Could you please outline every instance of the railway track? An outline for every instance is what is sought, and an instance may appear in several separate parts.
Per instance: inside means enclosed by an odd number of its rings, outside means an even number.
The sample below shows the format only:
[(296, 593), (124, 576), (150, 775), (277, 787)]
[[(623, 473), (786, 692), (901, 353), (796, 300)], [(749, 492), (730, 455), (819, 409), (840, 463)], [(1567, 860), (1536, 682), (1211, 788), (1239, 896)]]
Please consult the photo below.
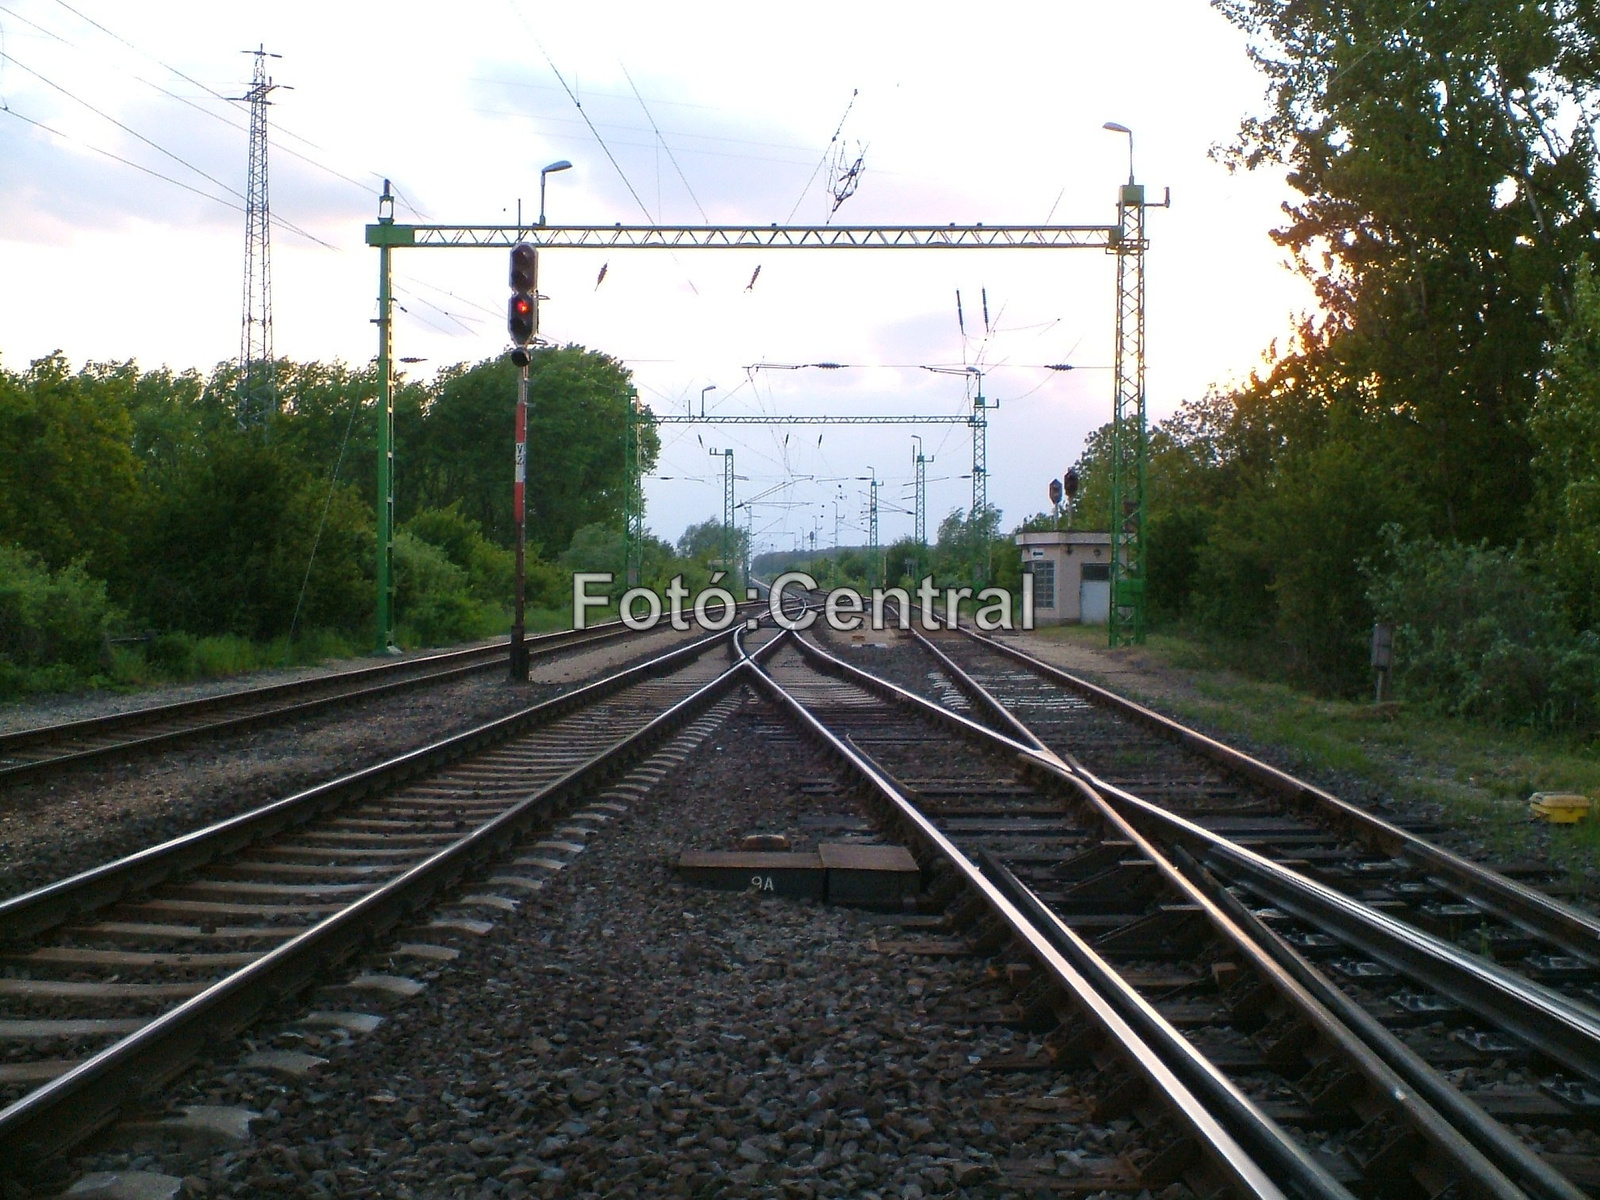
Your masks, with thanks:
[[(1363, 844), (1348, 828), (1272, 824), (1303, 813), (1248, 772), (1216, 746), (1197, 785), (1168, 757), (1178, 731), (1120, 749), (1112, 726), (1083, 725), (1086, 701), (1063, 699), (1063, 683), (950, 636), (869, 656), (875, 670), (914, 682), (908, 691), (795, 635), (734, 634), (731, 668), (711, 638), (486, 726), (0, 906), (0, 1086), (12, 1089), (0, 1118), (0, 1161), (15, 1170), (48, 1156), (150, 1097), (210, 1044), (345, 961), (434, 964), (451, 954), (427, 931), (481, 926), (477, 918), (538, 891), (612, 815), (600, 789), (675, 731), (737, 708), (742, 683), (766, 700), (757, 738), (781, 760), (796, 731), (836, 760), (846, 782), (805, 788), (819, 809), (800, 818), (814, 834), (906, 844), (921, 866), (920, 913), (895, 917), (894, 954), (968, 958), (1012, 998), (960, 1018), (975, 1044), (994, 1045), (984, 1029), (1014, 1030), (1021, 1050), (984, 1067), (1041, 1081), (1036, 1105), (1077, 1133), (1054, 1154), (1058, 1169), (1005, 1167), (995, 1187), (1136, 1196), (1180, 1185), (1192, 1196), (1572, 1200), (1600, 1193), (1600, 1106), (1586, 1103), (1600, 1060), (1600, 1018), (1577, 988), (1551, 986), (1399, 918), (1401, 908), (1301, 869), (1316, 856), (1271, 855), (1332, 837), (1348, 858)], [(1540, 918), (1517, 925), (1485, 904), (1480, 910), (1536, 939), (1568, 909), (1519, 884), (1505, 893)], [(403, 987), (375, 967), (340, 987)], [(667, 759), (626, 788), (646, 789), (670, 769)], [(876, 815), (864, 824), (853, 798), (865, 792)], [(1196, 802), (1179, 816), (1169, 792)], [(363, 952), (382, 935), (383, 957)]]
[(569, 693), (88, 872), (0, 903), (0, 1096), (0, 1165), (20, 1172), (55, 1154), (158, 1091), (211, 1043), (240, 1030), (264, 1009), (303, 988), (382, 933), (409, 922), (464, 875), (510, 852), (519, 840), (539, 837), (486, 880), (479, 895), (455, 899), (454, 922), (475, 905), (507, 905), (537, 890), (608, 814), (587, 809), (554, 823), (578, 797), (586, 796), (727, 694), (747, 667), (718, 660), (724, 634), (701, 639)]
[[(171, 747), (183, 743), (288, 721), (339, 706), (357, 704), (408, 690), (436, 686), (504, 667), (508, 645), (501, 643), (448, 651), (285, 683), (236, 690), (202, 698), (130, 710), (114, 714), (0, 733), (0, 787), (41, 778), (82, 764), (104, 762)], [(589, 629), (560, 631), (528, 638), (531, 656), (537, 658), (626, 636), (629, 631), (618, 621)]]
[[(1423, 1017), (1370, 992), (1371, 975), (1344, 976), (1320, 950), (1355, 936), (1320, 907), (1297, 897), (1317, 894), (1318, 887), (1282, 884), (1274, 906), (1235, 884), (1246, 905), (1205, 867), (1226, 853), (1208, 841), (1161, 845), (1141, 827), (1161, 824), (1150, 805), (1137, 823), (1124, 814), (1129, 798), (1047, 748), (968, 677), (964, 705), (1007, 731), (1003, 735), (910, 694), (897, 694), (898, 710), (883, 707), (890, 686), (803, 646), (774, 658), (767, 674), (800, 720), (812, 720), (818, 737), (835, 737), (840, 757), (858, 757), (899, 823), (938, 862), (954, 862), (951, 847), (967, 856), (959, 870), (969, 888), (990, 888), (1023, 919), (1011, 929), (1032, 928), (1017, 978), (1031, 981), (1018, 1002), (1024, 1018), (1051, 1027), (1061, 1022), (1063, 980), (1038, 947), (1045, 943), (1107, 989), (1101, 996), (1128, 1019), (1146, 1021), (1179, 1041), (1153, 1053), (1204, 1097), (1208, 1112), (1245, 1121), (1229, 1130), (1279, 1185), (1292, 1176), (1318, 1194), (1576, 1196), (1595, 1189), (1592, 1110), (1564, 1099), (1582, 1094), (1589, 1016), (1576, 1004), (1564, 1006), (1526, 979), (1501, 978), (1493, 1003), (1480, 1003), (1484, 1032), (1504, 1036), (1509, 1025), (1524, 1035), (1531, 1010), (1563, 1027), (1563, 1040), (1511, 1063), (1482, 1053), (1465, 1072), (1460, 1057), (1444, 1060), (1449, 1079), (1428, 1064), (1441, 1008), (1438, 992), (1417, 978), (1404, 990)], [(987, 745), (985, 754), (950, 762), (940, 721)], [(1188, 1130), (1215, 1171), (1228, 1159)], [(1186, 1151), (1154, 1149), (1153, 1163), (1177, 1163)], [(1520, 1067), (1540, 1070), (1539, 1086), (1524, 1086)], [(1456, 968), (1456, 957), (1416, 944)], [(1057, 1050), (1069, 1058), (1071, 1038), (1058, 1036)], [(990, 916), (1004, 908), (988, 894)], [(1150, 1187), (1163, 1177), (1151, 1166)]]
[(1600, 920), (1554, 897), (1452, 854), (1417, 835), (1136, 705), (1000, 647), (968, 641), (949, 646), (962, 660), (942, 664), (965, 692), (1025, 716), (1047, 747), (1062, 754), (1139, 828), (1169, 845), (1179, 845), (1230, 886), (1246, 891), (1297, 948), (1320, 963), (1368, 1008), (1392, 1025), (1427, 1030), (1411, 1038), (1430, 1061), (1447, 1063), (1464, 1078), (1498, 1060), (1509, 1058), (1536, 1075), (1541, 1065), (1559, 1065), (1518, 1096), (1500, 1094), (1492, 1104), (1511, 1120), (1566, 1119), (1600, 1110)]

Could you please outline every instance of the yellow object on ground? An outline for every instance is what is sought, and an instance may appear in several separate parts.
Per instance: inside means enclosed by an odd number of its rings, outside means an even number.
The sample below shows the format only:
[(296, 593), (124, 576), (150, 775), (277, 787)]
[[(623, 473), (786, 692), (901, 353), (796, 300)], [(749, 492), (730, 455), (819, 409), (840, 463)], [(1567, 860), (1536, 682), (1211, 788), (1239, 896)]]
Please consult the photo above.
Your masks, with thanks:
[(1575, 823), (1584, 820), (1592, 806), (1591, 798), (1579, 793), (1539, 792), (1531, 795), (1529, 803), (1530, 815), (1535, 818), (1555, 823)]

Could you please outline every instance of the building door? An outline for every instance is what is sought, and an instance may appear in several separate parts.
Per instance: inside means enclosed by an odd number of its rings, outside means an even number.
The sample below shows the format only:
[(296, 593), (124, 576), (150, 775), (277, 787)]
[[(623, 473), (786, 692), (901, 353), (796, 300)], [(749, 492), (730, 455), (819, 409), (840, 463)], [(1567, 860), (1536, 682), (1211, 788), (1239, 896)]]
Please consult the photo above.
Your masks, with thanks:
[(1109, 563), (1086, 563), (1082, 567), (1080, 587), (1080, 606), (1081, 622), (1085, 624), (1107, 624), (1109, 620), (1110, 596)]

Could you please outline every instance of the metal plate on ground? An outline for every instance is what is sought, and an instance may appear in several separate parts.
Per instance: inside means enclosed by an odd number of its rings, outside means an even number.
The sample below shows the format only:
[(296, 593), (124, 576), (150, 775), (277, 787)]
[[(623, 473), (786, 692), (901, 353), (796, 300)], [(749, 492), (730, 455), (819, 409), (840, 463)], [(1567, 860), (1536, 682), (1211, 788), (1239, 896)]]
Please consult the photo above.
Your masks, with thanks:
[(827, 895), (831, 903), (869, 907), (899, 907), (904, 900), (914, 898), (921, 889), (920, 869), (915, 860), (902, 845), (866, 845), (858, 843), (824, 843), (819, 846), (818, 854), (827, 871)]
[(676, 866), (679, 873), (686, 881), (723, 890), (757, 890), (779, 896), (820, 899), (826, 896), (826, 871), (819, 855), (813, 852), (709, 851), (684, 851), (679, 856)]

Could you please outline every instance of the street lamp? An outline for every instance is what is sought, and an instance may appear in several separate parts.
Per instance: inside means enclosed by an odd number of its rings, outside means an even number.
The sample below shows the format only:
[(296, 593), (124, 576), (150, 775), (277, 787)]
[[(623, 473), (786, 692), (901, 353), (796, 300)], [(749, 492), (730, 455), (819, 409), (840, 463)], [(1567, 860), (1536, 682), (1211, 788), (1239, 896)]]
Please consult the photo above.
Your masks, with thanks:
[(1128, 182), (1130, 186), (1135, 183), (1133, 164), (1133, 134), (1131, 129), (1119, 123), (1108, 121), (1103, 124), (1103, 129), (1109, 131), (1126, 135), (1128, 139), (1129, 165), (1129, 175)]
[(540, 174), (540, 206), (538, 223), (541, 228), (546, 224), (545, 209), (545, 202), (546, 180), (548, 174), (568, 170), (574, 165), (569, 160), (560, 160), (542, 168)]
[(706, 417), (705, 402), (706, 394), (711, 390), (716, 390), (718, 386), (713, 384), (704, 386), (701, 391), (701, 397), (700, 416), (702, 419)]

